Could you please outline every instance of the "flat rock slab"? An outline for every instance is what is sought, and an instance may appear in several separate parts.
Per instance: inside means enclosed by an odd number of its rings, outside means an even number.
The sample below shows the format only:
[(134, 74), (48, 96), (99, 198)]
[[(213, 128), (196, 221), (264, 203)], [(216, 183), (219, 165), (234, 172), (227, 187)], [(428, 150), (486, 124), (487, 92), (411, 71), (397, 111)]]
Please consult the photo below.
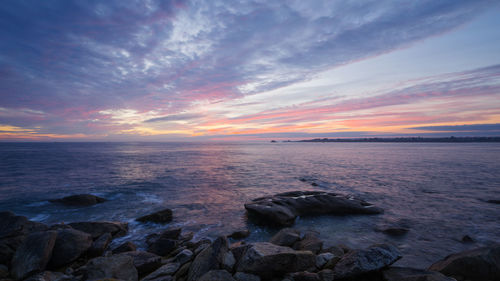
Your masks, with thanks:
[(91, 235), (94, 240), (104, 234), (109, 233), (114, 237), (122, 236), (126, 234), (128, 230), (128, 224), (120, 222), (110, 222), (105, 221), (101, 222), (80, 222), (68, 223), (73, 228), (82, 231)]
[(387, 267), (395, 262), (402, 257), (397, 248), (391, 245), (385, 244), (377, 244), (365, 249), (352, 251), (343, 256), (333, 269), (335, 278), (351, 278)]
[(285, 273), (302, 271), (315, 266), (315, 255), (309, 251), (297, 251), (287, 247), (280, 246), (266, 242), (256, 242), (249, 245), (240, 260), (236, 271), (249, 273), (258, 275), (265, 279), (271, 278), (275, 276), (279, 276)]
[(450, 276), (458, 280), (476, 280), (487, 281), (500, 280), (500, 245), (495, 245), (497, 246), (489, 247), (479, 248), (450, 255), (442, 260), (435, 263), (429, 267), (429, 270), (438, 271), (447, 276)]
[(15, 279), (23, 279), (36, 273), (43, 271), (51, 258), (53, 249), (57, 236), (57, 231), (45, 231), (43, 232), (36, 232), (29, 235), (26, 238), (16, 251), (12, 260), (12, 266), (11, 273)]
[(455, 279), (446, 276), (438, 272), (419, 269), (400, 267), (391, 267), (383, 272), (384, 280), (389, 281), (455, 281)]
[(69, 206), (82, 207), (86, 206), (90, 206), (101, 203), (102, 203), (108, 200), (94, 195), (88, 194), (79, 194), (77, 195), (73, 195), (65, 197), (58, 199), (49, 200), (50, 202), (57, 203)]
[(344, 196), (332, 193), (312, 191), (293, 191), (255, 199), (245, 204), (245, 207), (249, 213), (254, 214), (269, 221), (283, 225), (288, 226), (293, 224), (297, 216), (329, 214), (334, 215), (365, 214), (378, 214), (384, 211), (380, 208), (376, 207), (371, 204), (359, 199), (348, 196)]

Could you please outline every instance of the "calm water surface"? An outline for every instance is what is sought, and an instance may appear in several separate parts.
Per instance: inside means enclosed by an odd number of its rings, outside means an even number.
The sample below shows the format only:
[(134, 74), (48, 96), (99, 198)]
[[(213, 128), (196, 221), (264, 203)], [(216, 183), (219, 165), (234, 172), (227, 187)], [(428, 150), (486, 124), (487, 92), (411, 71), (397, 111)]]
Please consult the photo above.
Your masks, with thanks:
[[(251, 230), (250, 242), (267, 240), (278, 229), (254, 225), (248, 221), (242, 204), (253, 198), (291, 190), (319, 190), (356, 195), (385, 209), (383, 215), (338, 217), (328, 216), (298, 218), (296, 228), (320, 231), (327, 245), (344, 244), (353, 247), (363, 247), (374, 243), (389, 242), (398, 246), (405, 256), (397, 264), (423, 268), (452, 252), (500, 242), (500, 205), (484, 202), (489, 199), (500, 199), (500, 144), (491, 143), (444, 144), (440, 143), (299, 143), (213, 144), (137, 143), (0, 143), (0, 210), (9, 210), (47, 224), (88, 220), (117, 220), (130, 222), (130, 234), (117, 242), (130, 238), (143, 246), (145, 234), (172, 226), (181, 226), (196, 233), (196, 237), (215, 236), (246, 228)], [(77, 193), (90, 193), (107, 198), (108, 202), (90, 207), (72, 208), (55, 205), (46, 200)], [(153, 224), (144, 225), (134, 222), (134, 218), (165, 207), (173, 208), (175, 221), (165, 226)], [(379, 226), (395, 222), (403, 221), (412, 228), (405, 237), (392, 238), (373, 230)], [(467, 233), (477, 241), (471, 244), (464, 244), (459, 241)], [(317, 187), (310, 186), (312, 182), (318, 183)]]

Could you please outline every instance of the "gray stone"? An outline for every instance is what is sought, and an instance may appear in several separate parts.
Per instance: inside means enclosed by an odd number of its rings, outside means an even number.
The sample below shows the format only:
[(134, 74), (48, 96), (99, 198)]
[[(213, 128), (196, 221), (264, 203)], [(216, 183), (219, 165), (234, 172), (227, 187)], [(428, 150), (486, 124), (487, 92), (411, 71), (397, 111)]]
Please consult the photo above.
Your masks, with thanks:
[(126, 252), (135, 251), (137, 250), (137, 246), (132, 242), (128, 241), (121, 244), (112, 250), (112, 254), (117, 254)]
[(335, 255), (331, 253), (323, 253), (316, 256), (316, 267), (320, 269), (329, 262), (329, 261), (335, 257)]
[(69, 206), (73, 206), (80, 207), (89, 206), (101, 203), (107, 201), (106, 199), (96, 196), (89, 194), (79, 194), (77, 195), (73, 195), (58, 199), (49, 200), (50, 202), (57, 203)]
[(211, 270), (200, 277), (199, 281), (235, 281), (235, 280), (230, 273), (225, 270)]
[(320, 252), (322, 248), (324, 242), (320, 239), (318, 234), (314, 232), (307, 232), (304, 236), (304, 238), (299, 241), (295, 242), (293, 245), (293, 249), (298, 250), (308, 250), (316, 254)]
[(191, 264), (191, 262), (187, 262), (178, 269), (174, 276), (174, 279), (177, 280), (178, 280), (183, 277), (187, 277), (188, 272)]
[(164, 280), (164, 278), (172, 277), (173, 274), (179, 269), (180, 265), (179, 263), (169, 263), (162, 266), (156, 270), (145, 277), (142, 281), (155, 281)]
[(112, 235), (109, 233), (105, 233), (97, 238), (92, 244), (90, 248), (88, 250), (88, 256), (92, 258), (93, 257), (95, 257), (102, 256), (112, 240)]
[(193, 258), (193, 254), (192, 251), (188, 250), (189, 249), (185, 249), (180, 252), (174, 257), (174, 260), (182, 265), (187, 262), (191, 260)]
[(334, 274), (333, 270), (329, 269), (324, 269), (318, 272), (318, 276), (319, 276), (321, 281), (333, 281), (334, 279)]
[(285, 273), (302, 271), (315, 266), (315, 257), (313, 253), (309, 251), (296, 251), (288, 247), (279, 246), (271, 243), (263, 242), (255, 243), (249, 244), (250, 247), (246, 250), (238, 264), (237, 271), (238, 271), (256, 274), (265, 279), (281, 275)]
[(157, 269), (162, 265), (161, 261), (161, 257), (152, 253), (147, 252), (143, 251), (128, 251), (121, 254), (126, 255), (133, 259), (133, 263), (136, 268), (138, 272), (139, 276), (145, 275)]
[(176, 249), (179, 243), (175, 240), (160, 237), (148, 246), (147, 251), (162, 256), (166, 256), (168, 255)]
[(167, 208), (153, 213), (148, 215), (143, 216), (136, 219), (137, 221), (142, 222), (166, 223), (172, 221), (173, 215), (172, 210)]
[(200, 252), (195, 258), (189, 270), (188, 275), (188, 281), (192, 281), (196, 280), (206, 273), (211, 270), (220, 269), (220, 265), (223, 261), (225, 255), (228, 250), (228, 242), (226, 237), (222, 236), (214, 241), (210, 246)]
[(494, 245), (496, 246), (479, 248), (454, 254), (448, 256), (442, 260), (435, 263), (429, 267), (429, 270), (438, 271), (447, 276), (450, 276), (458, 280), (476, 280), (487, 281), (500, 280), (500, 245)]
[(379, 270), (390, 265), (402, 257), (397, 248), (391, 245), (385, 244), (377, 244), (379, 245), (374, 245), (366, 249), (353, 251), (343, 256), (333, 269), (334, 271), (335, 278), (348, 278), (358, 276), (373, 271)]
[(423, 270), (424, 269), (419, 269), (400, 267), (390, 267), (390, 269), (384, 270), (383, 274), (384, 280), (389, 281), (455, 281), (454, 278), (447, 277), (439, 272)]
[(233, 272), (233, 271), (236, 261), (231, 251), (227, 251), (229, 252), (226, 252), (223, 258), (223, 260), (221, 264), (221, 267), (229, 272)]
[(52, 252), (52, 256), (48, 265), (49, 268), (53, 269), (57, 269), (65, 265), (69, 264), (77, 259), (82, 255), (88, 250), (92, 243), (92, 237), (88, 234), (84, 232), (73, 229), (62, 229), (57, 231), (57, 238)]
[(133, 263), (133, 258), (129, 256), (125, 255), (114, 255), (109, 257), (98, 257), (93, 259), (88, 262), (85, 269), (87, 277), (87, 280), (97, 280), (107, 278), (113, 278), (122, 280), (127, 281), (138, 281), (138, 273)]
[(291, 274), (291, 279), (294, 281), (321, 281), (321, 280), (318, 274), (316, 273), (304, 271), (302, 272), (296, 272)]
[(285, 228), (283, 229), (282, 229), (271, 238), (269, 242), (280, 246), (285, 246), (292, 247), (294, 243), (298, 242), (301, 238), (301, 234), (298, 230), (290, 228)]
[(44, 272), (34, 275), (24, 280), (25, 281), (69, 281), (76, 280), (70, 276), (69, 276), (59, 272), (44, 271)]
[(103, 221), (101, 222), (81, 222), (69, 223), (68, 225), (75, 229), (82, 231), (91, 235), (93, 239), (95, 239), (106, 233), (110, 233), (114, 238), (117, 237), (122, 236), (126, 234), (128, 230), (128, 224), (120, 222), (111, 222)]
[(292, 225), (297, 216), (327, 214), (336, 215), (359, 214), (378, 214), (384, 211), (362, 200), (347, 196), (344, 196), (332, 193), (312, 191), (293, 191), (255, 199), (244, 205), (248, 212), (264, 219), (263, 222), (272, 222), (283, 225)]
[(242, 272), (238, 272), (233, 275), (233, 278), (238, 281), (259, 281), (261, 280), (259, 276), (252, 274)]
[(46, 267), (52, 255), (52, 251), (57, 237), (57, 232), (53, 231), (45, 231), (43, 232), (36, 232), (28, 235), (21, 245), (17, 249), (12, 260), (12, 266), (11, 273), (14, 278), (19, 279), (23, 279), (38, 272), (42, 272)]

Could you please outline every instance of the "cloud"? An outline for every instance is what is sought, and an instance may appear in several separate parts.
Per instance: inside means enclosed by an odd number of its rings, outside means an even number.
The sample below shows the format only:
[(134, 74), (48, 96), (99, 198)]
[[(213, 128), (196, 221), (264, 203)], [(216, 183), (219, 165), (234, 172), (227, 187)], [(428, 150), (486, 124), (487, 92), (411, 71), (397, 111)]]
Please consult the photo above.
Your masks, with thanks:
[(199, 114), (189, 114), (185, 113), (187, 114), (178, 114), (155, 118), (149, 119), (143, 122), (149, 123), (154, 122), (176, 121), (180, 121), (196, 119), (202, 118), (205, 115)]

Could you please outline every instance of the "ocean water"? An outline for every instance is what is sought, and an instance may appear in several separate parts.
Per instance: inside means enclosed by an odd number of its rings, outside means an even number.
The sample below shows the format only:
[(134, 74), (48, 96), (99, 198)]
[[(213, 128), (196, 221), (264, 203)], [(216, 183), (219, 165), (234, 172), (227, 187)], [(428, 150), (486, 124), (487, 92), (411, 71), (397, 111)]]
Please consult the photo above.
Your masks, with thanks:
[[(212, 237), (247, 228), (253, 231), (248, 241), (265, 241), (277, 232), (278, 228), (256, 225), (247, 219), (243, 204), (253, 198), (293, 190), (319, 190), (354, 195), (385, 209), (382, 215), (300, 217), (294, 226), (299, 229), (319, 231), (326, 245), (344, 244), (351, 247), (365, 247), (374, 243), (390, 242), (399, 247), (405, 257), (396, 264), (417, 267), (425, 267), (453, 252), (500, 242), (500, 205), (485, 202), (491, 199), (500, 199), (500, 145), (495, 143), (245, 143), (0, 143), (0, 210), (9, 210), (47, 224), (91, 220), (112, 220), (129, 222), (130, 233), (117, 241), (132, 240), (143, 247), (146, 234), (173, 226), (196, 232), (195, 238)], [(89, 193), (108, 198), (107, 202), (89, 207), (73, 208), (52, 204), (47, 200), (79, 193)], [(133, 219), (165, 207), (174, 209), (174, 221), (166, 225), (137, 223)], [(393, 222), (403, 222), (411, 228), (408, 234), (398, 238), (387, 236), (373, 229)], [(473, 236), (475, 243), (461, 243), (463, 235)]]

